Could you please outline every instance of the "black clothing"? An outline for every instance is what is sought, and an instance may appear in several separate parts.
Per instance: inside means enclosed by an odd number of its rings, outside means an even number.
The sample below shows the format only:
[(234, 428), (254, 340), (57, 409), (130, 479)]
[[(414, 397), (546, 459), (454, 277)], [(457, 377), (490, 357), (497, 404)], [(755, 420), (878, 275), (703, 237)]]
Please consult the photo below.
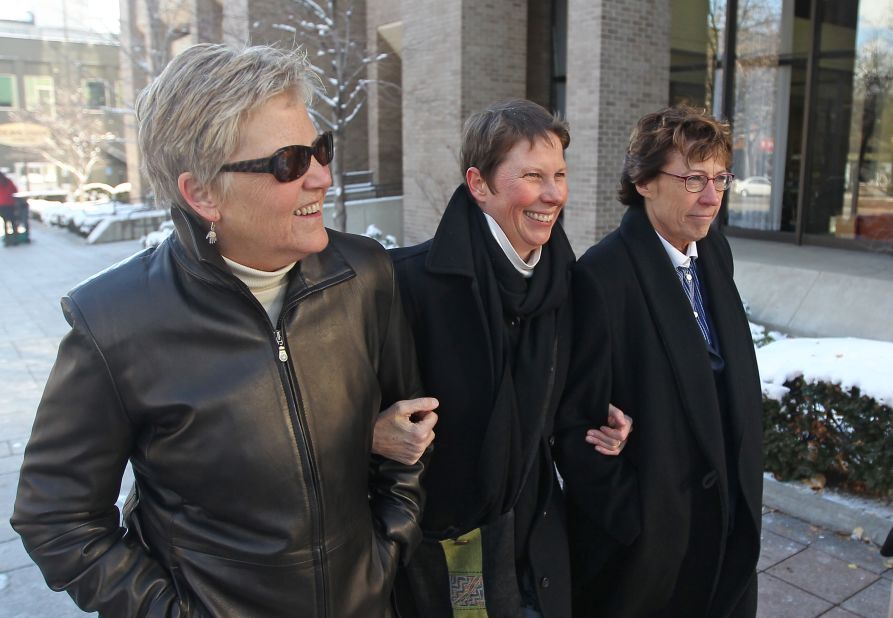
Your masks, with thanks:
[[(420, 538), (421, 468), (370, 457), (373, 423), (379, 411), (397, 400), (421, 395), (411, 336), (402, 313), (391, 261), (375, 241), (330, 231), (328, 248), (303, 259), (292, 271), (278, 323), (272, 325), (263, 307), (204, 239), (202, 229), (175, 207), (176, 234), (155, 249), (146, 250), (79, 285), (61, 303), (72, 329), (63, 340), (39, 408), (24, 459), (12, 523), (53, 590), (67, 590), (82, 609), (114, 617), (166, 616), (277, 617), (283, 616), (376, 617), (390, 615), (389, 592), (399, 556), (406, 556)], [(127, 460), (132, 463), (136, 489), (125, 509), (125, 529), (114, 506)]]
[[(496, 598), (511, 606), (525, 591), (510, 590), (526, 577), (535, 584), (534, 600), (547, 618), (569, 615), (569, 584), (562, 502), (552, 463), (549, 440), (569, 361), (572, 321), (567, 297), (573, 254), (562, 229), (556, 226), (531, 279), (525, 280), (513, 268), (491, 235), (480, 209), (463, 184), (454, 193), (433, 239), (419, 246), (392, 251), (406, 311), (415, 335), (420, 367), (427, 393), (440, 400), (437, 436), (431, 460), (423, 482), (429, 497), (422, 521), (427, 543), (406, 573), (412, 580), (397, 593), (405, 595), (409, 587), (416, 590), (417, 616), (450, 615), (443, 609), (445, 564), (436, 540), (454, 538), (483, 525), (484, 586), (491, 616), (505, 615)], [(495, 557), (514, 555), (516, 573), (510, 561)], [(509, 570), (511, 577), (493, 572), (496, 567)]]
[[(559, 418), (560, 469), (568, 492), (575, 616), (753, 616), (756, 610), (755, 571), (759, 550), (762, 485), (762, 405), (757, 366), (748, 324), (732, 275), (732, 256), (726, 240), (713, 229), (698, 244), (698, 271), (713, 332), (724, 366), (716, 373), (708, 349), (672, 265), (643, 208), (630, 207), (619, 228), (585, 254), (574, 271), (573, 290), (576, 322), (574, 360)], [(596, 456), (583, 440), (586, 429), (595, 426), (609, 400), (635, 419), (635, 431), (620, 458)]]

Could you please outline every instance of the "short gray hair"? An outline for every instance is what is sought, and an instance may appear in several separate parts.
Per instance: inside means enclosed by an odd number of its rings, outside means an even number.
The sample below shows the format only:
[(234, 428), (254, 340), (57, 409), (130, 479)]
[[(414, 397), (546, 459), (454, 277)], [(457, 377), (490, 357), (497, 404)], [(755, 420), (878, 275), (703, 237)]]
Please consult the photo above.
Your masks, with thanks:
[(227, 188), (226, 175), (218, 176), (220, 168), (238, 147), (241, 123), (247, 114), (279, 94), (286, 93), (308, 106), (321, 82), (311, 69), (302, 48), (286, 50), (268, 46), (256, 46), (240, 48), (219, 44), (198, 44), (188, 48), (173, 58), (156, 79), (140, 92), (135, 101), (139, 146), (143, 170), (159, 201), (178, 205), (190, 211), (178, 188), (178, 178), (182, 172), (191, 172), (200, 184), (224, 194)]

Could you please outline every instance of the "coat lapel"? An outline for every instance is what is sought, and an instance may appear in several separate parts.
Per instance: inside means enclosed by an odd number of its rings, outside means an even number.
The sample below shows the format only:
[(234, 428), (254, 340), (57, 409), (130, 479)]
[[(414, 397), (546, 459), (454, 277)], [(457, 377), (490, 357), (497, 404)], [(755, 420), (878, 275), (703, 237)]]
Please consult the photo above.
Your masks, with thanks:
[(492, 339), (494, 335), (490, 330), (486, 311), (480, 293), (475, 275), (470, 239), (468, 208), (479, 208), (470, 195), (466, 186), (462, 183), (456, 190), (450, 200), (438, 226), (425, 262), (425, 266), (429, 273), (437, 275), (451, 275), (464, 278), (469, 294), (458, 295), (449, 300), (453, 302), (471, 303), (474, 307), (452, 307), (461, 315), (477, 315), (476, 324), (487, 345), (481, 345), (479, 336), (474, 335), (475, 326), (469, 323), (466, 329), (468, 337), (463, 337), (462, 341), (470, 344), (469, 351), (479, 355), (485, 349), (486, 365), (489, 369), (490, 390), (492, 391), (501, 377), (494, 374), (494, 364)]
[(630, 207), (624, 217), (620, 227), (620, 233), (641, 284), (641, 288), (675, 378), (681, 401), (693, 433), (711, 467), (719, 474), (723, 487), (727, 487), (722, 425), (715, 383), (707, 350), (691, 309), (669, 259), (643, 208)]
[(739, 294), (734, 284), (731, 257), (728, 247), (715, 231), (711, 230), (706, 239), (698, 244), (700, 270), (707, 293), (710, 313), (726, 366), (724, 374), (728, 397), (728, 413), (733, 433), (734, 456), (738, 459), (738, 469), (745, 472), (742, 478), (742, 489), (750, 506), (758, 509), (762, 498), (760, 485), (746, 483), (749, 471), (762, 469), (762, 452), (760, 446), (762, 438), (762, 400), (759, 387), (759, 376), (751, 334)]

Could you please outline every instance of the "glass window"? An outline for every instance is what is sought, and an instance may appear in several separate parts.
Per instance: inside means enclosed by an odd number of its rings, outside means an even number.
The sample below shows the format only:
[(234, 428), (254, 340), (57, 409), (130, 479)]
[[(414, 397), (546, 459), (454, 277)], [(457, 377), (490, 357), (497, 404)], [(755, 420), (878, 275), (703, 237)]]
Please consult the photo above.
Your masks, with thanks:
[(27, 75), (24, 77), (25, 99), (25, 108), (29, 111), (33, 111), (52, 114), (54, 106), (54, 93), (53, 78), (50, 76), (41, 76)]
[(839, 122), (843, 120), (840, 153), (834, 160), (817, 162), (816, 175), (821, 175), (828, 168), (839, 181), (827, 191), (819, 184), (817, 209), (809, 219), (810, 231), (859, 240), (863, 243), (889, 249), (893, 240), (893, 24), (890, 19), (890, 6), (887, 0), (860, 0), (857, 14), (843, 15), (832, 12), (826, 19), (828, 41), (823, 46), (822, 72), (844, 73), (837, 81), (844, 84), (851, 79), (850, 96), (844, 101), (851, 110), (848, 118), (835, 118)]
[(0, 108), (16, 108), (16, 103), (15, 76), (11, 75), (0, 75)]
[(713, 108), (719, 88), (716, 71), (717, 59), (721, 57), (726, 8), (726, 0), (685, 0), (671, 3), (671, 36), (669, 100), (670, 104), (684, 103), (709, 109)]
[[(889, 251), (893, 240), (893, 24), (890, 20), (890, 0), (862, 0), (855, 2), (792, 0), (751, 0), (738, 4), (733, 135), (735, 184), (728, 198), (728, 225), (744, 228), (799, 233), (806, 236), (848, 238)], [(808, 75), (812, 58), (813, 76)]]
[(85, 95), (85, 103), (88, 108), (93, 109), (97, 109), (108, 105), (107, 94), (107, 86), (105, 82), (101, 80), (87, 80), (84, 87)]
[(795, 222), (791, 205), (783, 200), (786, 149), (792, 92), (794, 45), (791, 26), (795, 2), (791, 0), (752, 0), (738, 4), (734, 100), (733, 145), (733, 170), (737, 178), (728, 198), (728, 225), (765, 230), (792, 230)]

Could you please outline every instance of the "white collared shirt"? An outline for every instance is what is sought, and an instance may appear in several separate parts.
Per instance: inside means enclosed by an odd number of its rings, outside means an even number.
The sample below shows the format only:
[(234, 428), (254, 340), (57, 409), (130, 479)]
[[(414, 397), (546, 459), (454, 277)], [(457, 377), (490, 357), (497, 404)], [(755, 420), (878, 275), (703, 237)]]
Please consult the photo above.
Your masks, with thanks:
[(493, 236), (514, 268), (525, 278), (529, 278), (533, 276), (534, 269), (540, 260), (542, 251), (542, 246), (538, 247), (533, 252), (529, 261), (524, 261), (513, 247), (507, 236), (496, 221), (488, 213), (483, 213), (487, 222), (489, 228)]
[(682, 253), (655, 230), (661, 242), (675, 269), (679, 267), (690, 267), (692, 260), (698, 257), (697, 247), (694, 241), (689, 243), (685, 254)]

